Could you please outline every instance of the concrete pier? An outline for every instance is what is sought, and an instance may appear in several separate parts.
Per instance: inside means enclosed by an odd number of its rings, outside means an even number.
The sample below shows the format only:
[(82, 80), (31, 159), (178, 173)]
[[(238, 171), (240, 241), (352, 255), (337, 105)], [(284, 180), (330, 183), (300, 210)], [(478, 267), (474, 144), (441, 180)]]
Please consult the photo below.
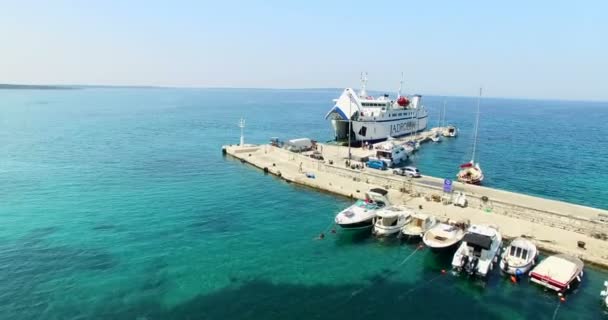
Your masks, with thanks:
[[(422, 206), (422, 211), (436, 216), (444, 220), (451, 219), (469, 219), (471, 223), (492, 224), (498, 226), (504, 237), (509, 238), (524, 236), (533, 240), (540, 249), (551, 252), (567, 253), (579, 257), (587, 262), (608, 268), (608, 211), (599, 209), (505, 191), (486, 187), (453, 183), (454, 192), (464, 192), (469, 204), (464, 208), (452, 205), (450, 194), (443, 193), (443, 179), (427, 176), (416, 179), (393, 175), (391, 170), (383, 171), (366, 168), (361, 170), (345, 167), (345, 158), (348, 152), (346, 147), (324, 144), (318, 144), (318, 150), (323, 154), (324, 160), (318, 160), (269, 145), (223, 146), (224, 153), (291, 182), (348, 197), (362, 199), (366, 190), (375, 187), (381, 187), (389, 190), (389, 200), (395, 204), (404, 204), (415, 207)], [(367, 154), (371, 151), (353, 147), (352, 154), (362, 156)], [(428, 139), (433, 133), (426, 132), (419, 134), (418, 139)], [(585, 243), (584, 249), (578, 246), (579, 240)]]

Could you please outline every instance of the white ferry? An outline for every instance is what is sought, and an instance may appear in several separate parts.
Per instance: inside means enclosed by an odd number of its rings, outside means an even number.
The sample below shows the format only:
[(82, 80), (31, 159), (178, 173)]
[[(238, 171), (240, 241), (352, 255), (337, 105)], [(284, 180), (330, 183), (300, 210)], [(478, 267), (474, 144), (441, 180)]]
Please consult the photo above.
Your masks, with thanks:
[(335, 105), (327, 114), (325, 118), (330, 119), (335, 133), (335, 140), (344, 140), (349, 138), (349, 126), (351, 130), (350, 135), (351, 141), (366, 142), (375, 142), (384, 140), (390, 137), (398, 137), (424, 130), (427, 126), (428, 114), (422, 103), (421, 95), (401, 96), (402, 81), (396, 100), (391, 100), (388, 94), (378, 97), (372, 97), (366, 93), (367, 76), (362, 76), (361, 83), (361, 91), (357, 94), (352, 88), (346, 88), (338, 99), (334, 99)]

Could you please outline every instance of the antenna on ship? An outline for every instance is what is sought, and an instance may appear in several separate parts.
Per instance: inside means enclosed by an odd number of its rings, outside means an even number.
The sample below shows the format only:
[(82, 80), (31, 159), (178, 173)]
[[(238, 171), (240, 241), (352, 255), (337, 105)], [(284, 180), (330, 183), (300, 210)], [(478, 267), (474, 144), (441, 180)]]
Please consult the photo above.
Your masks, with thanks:
[(367, 72), (361, 72), (361, 88), (359, 96), (363, 98), (367, 97), (366, 87), (367, 79)]
[(241, 128), (240, 145), (241, 147), (244, 146), (244, 133), (245, 121), (242, 117), (239, 122), (239, 127)]
[(398, 92), (397, 99), (401, 97), (402, 88), (403, 84), (403, 72), (401, 72), (401, 78)]

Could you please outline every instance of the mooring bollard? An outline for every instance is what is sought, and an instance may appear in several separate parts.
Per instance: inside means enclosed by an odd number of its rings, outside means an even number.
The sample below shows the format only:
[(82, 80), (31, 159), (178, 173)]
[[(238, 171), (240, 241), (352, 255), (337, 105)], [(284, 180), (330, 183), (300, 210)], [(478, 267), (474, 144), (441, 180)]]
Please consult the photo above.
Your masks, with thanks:
[(586, 243), (583, 241), (577, 241), (577, 244), (579, 248), (584, 249), (585, 249), (585, 247)]

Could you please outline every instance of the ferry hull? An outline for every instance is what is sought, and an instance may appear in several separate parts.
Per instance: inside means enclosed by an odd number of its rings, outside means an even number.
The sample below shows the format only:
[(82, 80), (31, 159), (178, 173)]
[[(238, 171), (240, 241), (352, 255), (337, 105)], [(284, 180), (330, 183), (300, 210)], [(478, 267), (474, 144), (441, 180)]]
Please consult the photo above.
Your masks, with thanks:
[(346, 88), (338, 99), (334, 100), (335, 104), (326, 114), (325, 119), (331, 120), (336, 140), (344, 140), (349, 139), (356, 142), (369, 142), (385, 140), (390, 137), (397, 137), (406, 135), (426, 129), (428, 120), (428, 113), (422, 104), (422, 95), (414, 95), (410, 97), (411, 101), (399, 93), (397, 100), (391, 100), (388, 94), (375, 98), (367, 94), (363, 84), (361, 92), (357, 93), (352, 88)]
[[(371, 121), (352, 121), (351, 126), (352, 127), (351, 138), (355, 141), (379, 142), (385, 140), (389, 137), (399, 137), (425, 130), (427, 128), (428, 118), (429, 117), (425, 116), (420, 118), (402, 119), (400, 120), (375, 122)], [(348, 140), (348, 129), (349, 125), (348, 121), (338, 120), (331, 120), (336, 140)]]

